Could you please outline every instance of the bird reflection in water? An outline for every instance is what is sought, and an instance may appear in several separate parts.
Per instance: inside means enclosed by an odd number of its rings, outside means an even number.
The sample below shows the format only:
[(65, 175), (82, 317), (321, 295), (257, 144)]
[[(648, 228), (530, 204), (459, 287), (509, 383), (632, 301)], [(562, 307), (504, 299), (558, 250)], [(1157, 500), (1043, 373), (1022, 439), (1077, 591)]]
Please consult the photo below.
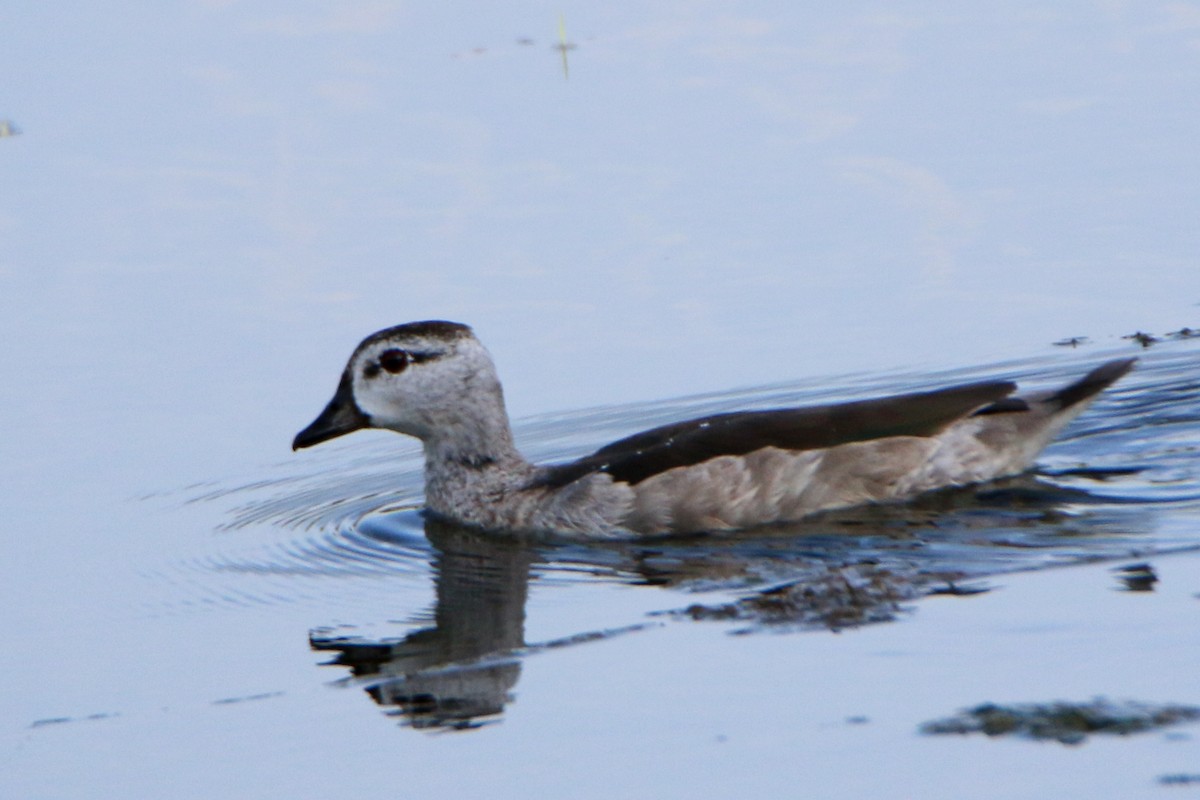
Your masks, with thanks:
[[(337, 629), (309, 633), (312, 649), (337, 653), (328, 665), (350, 668), (351, 681), (407, 725), (424, 730), (469, 730), (498, 721), (513, 697), (524, 657), (541, 650), (591, 641), (680, 620), (726, 622), (734, 635), (767, 630), (823, 630), (836, 632), (903, 619), (925, 595), (971, 597), (989, 590), (982, 578), (1074, 553), (1081, 544), (1094, 558), (1103, 547), (1126, 548), (1136, 537), (1122, 536), (1132, 519), (1080, 514), (1078, 510), (1101, 499), (1030, 475), (998, 484), (940, 493), (902, 507), (879, 506), (830, 515), (817, 522), (725, 535), (661, 538), (587, 545), (534, 542), (490, 535), (427, 516), (424, 531), (435, 552), (431, 566), (437, 590), (432, 624), (393, 640), (338, 635)], [(667, 589), (697, 600), (633, 626), (580, 633), (557, 641), (527, 644), (524, 637), (528, 585), (532, 575), (560, 570), (607, 576), (614, 582)], [(1076, 507), (1076, 514), (1062, 514), (1065, 504)]]
[(536, 553), (523, 543), (490, 537), (429, 518), (425, 532), (438, 551), (433, 564), (437, 592), (433, 625), (416, 631), (397, 641), (367, 641), (310, 634), (312, 649), (338, 652), (331, 665), (345, 666), (377, 703), (391, 709), (416, 729), (468, 729), (496, 720), (509, 701), (520, 672), (520, 656), (524, 643), (525, 606), (530, 568)]

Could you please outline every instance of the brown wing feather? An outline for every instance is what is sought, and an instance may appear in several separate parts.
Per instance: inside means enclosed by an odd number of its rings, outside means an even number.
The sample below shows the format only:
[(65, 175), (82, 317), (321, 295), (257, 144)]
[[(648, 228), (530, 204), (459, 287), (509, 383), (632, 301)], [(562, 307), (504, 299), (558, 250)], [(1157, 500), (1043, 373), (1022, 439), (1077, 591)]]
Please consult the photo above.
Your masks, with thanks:
[(1017, 388), (1013, 382), (999, 381), (971, 384), (934, 391), (805, 408), (739, 412), (716, 415), (658, 427), (612, 443), (575, 462), (548, 468), (537, 479), (538, 486), (563, 486), (593, 472), (606, 472), (618, 481), (634, 484), (670, 469), (699, 463), (721, 455), (742, 455), (767, 447), (798, 451), (825, 448), (841, 444), (895, 436), (932, 436), (949, 424), (1008, 396)]

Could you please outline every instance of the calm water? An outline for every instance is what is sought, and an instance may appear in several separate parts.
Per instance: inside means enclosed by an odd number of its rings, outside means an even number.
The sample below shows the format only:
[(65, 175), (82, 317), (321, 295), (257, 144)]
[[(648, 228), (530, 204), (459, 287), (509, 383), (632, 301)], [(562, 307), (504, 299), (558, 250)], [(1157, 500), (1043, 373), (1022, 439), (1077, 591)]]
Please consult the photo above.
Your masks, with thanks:
[[(464, 795), (507, 797), (1152, 797), (1195, 791), (1159, 781), (1200, 772), (1196, 724), (1068, 746), (1010, 738), (922, 736), (920, 725), (982, 703), (1112, 700), (1200, 705), (1200, 467), (1200, 339), (1166, 335), (1199, 324), (1200, 121), (1196, 15), (1186, 4), (1028, 3), (947, 11), (942, 3), (816, 8), (768, 3), (611, 5), (192, 0), (171, 5), (76, 3), (0, 11), (0, 187), (0, 570), (6, 647), (0, 650), (0, 796), (17, 798)], [(804, 525), (719, 536), (586, 546), (496, 541), (424, 522), (416, 444), (369, 432), (295, 455), (290, 438), (323, 406), (353, 345), (370, 330), (423, 317), (471, 322), (497, 358), (524, 451), (538, 460), (567, 459), (639, 428), (713, 411), (852, 398), (1003, 375), (1032, 386), (1060, 384), (1112, 355), (1141, 354), (1140, 366), (1071, 427), (1028, 477), (895, 508), (847, 512)], [(1141, 330), (1162, 340), (1145, 349), (1125, 337)]]
[[(1146, 351), (1137, 371), (1108, 393), (1045, 454), (1034, 474), (996, 485), (935, 495), (911, 506), (846, 512), (813, 523), (719, 536), (589, 545), (505, 541), (422, 520), (418, 451), (401, 437), (367, 434), (262, 470), (257, 476), (133, 498), (121, 513), (154, 524), (156, 543), (111, 570), (121, 602), (88, 610), (60, 601), (69, 613), (32, 634), (44, 649), (79, 657), (37, 666), (41, 689), (13, 699), (7, 779), (20, 796), (85, 796), (93, 781), (118, 782), (135, 793), (198, 796), (237, 791), (243, 780), (272, 781), (298, 797), (402, 781), (413, 791), (452, 791), (499, 781), (510, 795), (561, 791), (583, 796), (617, 793), (784, 792), (800, 781), (822, 796), (934, 790), (1003, 797), (1049, 790), (1145, 793), (1162, 777), (1190, 773), (1198, 752), (1193, 727), (1066, 745), (920, 737), (919, 724), (983, 702), (1088, 701), (1098, 696), (1149, 702), (1198, 703), (1193, 667), (1200, 655), (1196, 600), (1200, 593), (1200, 341), (1178, 341)], [(1015, 376), (1030, 384), (1059, 380), (1098, 359), (1091, 354), (923, 375), (846, 378), (843, 392), (808, 383), (530, 418), (518, 424), (520, 441), (530, 453), (551, 458), (590, 448), (641, 425), (724, 409), (857, 396), (982, 377)], [(1020, 765), (995, 794), (978, 782)], [(622, 764), (612, 783), (588, 776)], [(313, 759), (341, 765), (312, 774)], [(83, 754), (64, 769), (62, 752)], [(240, 766), (213, 771), (224, 758)]]

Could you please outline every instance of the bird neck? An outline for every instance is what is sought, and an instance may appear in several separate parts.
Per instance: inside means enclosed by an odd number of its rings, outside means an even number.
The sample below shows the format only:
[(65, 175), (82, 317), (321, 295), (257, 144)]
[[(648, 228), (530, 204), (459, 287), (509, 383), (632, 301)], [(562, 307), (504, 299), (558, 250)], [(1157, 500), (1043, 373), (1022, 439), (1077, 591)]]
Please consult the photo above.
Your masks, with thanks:
[(473, 431), (471, 436), (441, 437), (425, 441), (425, 492), (426, 506), (433, 511), (450, 518), (487, 527), (499, 526), (511, 501), (532, 478), (535, 468), (515, 448), (510, 431), (506, 421), (503, 426), (486, 431)]
[(427, 473), (448, 474), (463, 471), (467, 474), (494, 467), (512, 468), (527, 464), (515, 446), (512, 431), (502, 399), (497, 397), (494, 402), (477, 404), (466, 413), (457, 415), (453, 420), (442, 420), (424, 440)]

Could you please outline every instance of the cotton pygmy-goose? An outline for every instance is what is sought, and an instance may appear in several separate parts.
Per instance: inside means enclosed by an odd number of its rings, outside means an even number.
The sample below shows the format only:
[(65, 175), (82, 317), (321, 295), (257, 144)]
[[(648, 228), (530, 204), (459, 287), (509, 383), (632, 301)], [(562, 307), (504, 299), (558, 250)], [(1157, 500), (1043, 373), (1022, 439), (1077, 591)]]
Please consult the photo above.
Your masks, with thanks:
[(938, 488), (983, 482), (1025, 471), (1044, 447), (1103, 390), (1127, 372), (1136, 359), (1111, 360), (1062, 389), (1017, 397), (1012, 381), (988, 381), (869, 400), (800, 408), (728, 413), (662, 426), (622, 439), (572, 463), (544, 466), (532, 465), (516, 450), (500, 384), (490, 355), (466, 324), (427, 320), (385, 329), (366, 338), (352, 354), (333, 399), (315, 421), (296, 436), (292, 448), (301, 449), (362, 428), (385, 428), (419, 438), (424, 444), (427, 511), (460, 523), (492, 530), (552, 532), (577, 539), (744, 528), (771, 522), (797, 520), (820, 511), (904, 499)]

